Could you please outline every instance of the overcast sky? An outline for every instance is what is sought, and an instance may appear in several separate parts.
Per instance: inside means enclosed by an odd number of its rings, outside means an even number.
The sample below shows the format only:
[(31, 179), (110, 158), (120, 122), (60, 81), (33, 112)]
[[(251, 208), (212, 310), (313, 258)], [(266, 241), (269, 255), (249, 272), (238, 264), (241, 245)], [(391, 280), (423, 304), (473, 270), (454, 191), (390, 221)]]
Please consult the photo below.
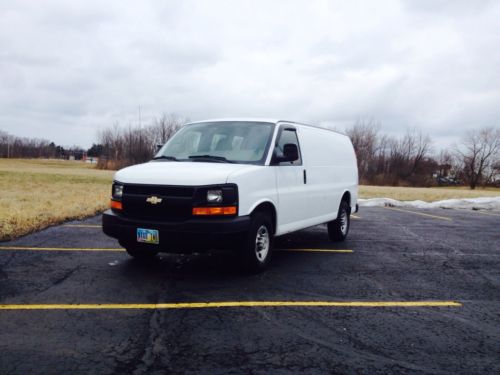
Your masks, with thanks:
[(123, 125), (138, 123), (140, 105), (143, 125), (162, 113), (175, 113), (193, 120), (234, 116), (269, 117), (331, 125), (341, 128), (359, 119), (375, 119), (388, 133), (402, 133), (407, 128), (417, 127), (430, 134), (439, 148), (453, 142), (467, 129), (500, 125), (500, 1), (448, 0), (378, 1), (185, 1), (42, 1), (0, 0), (0, 129), (15, 135), (49, 139), (59, 144), (89, 146), (96, 141), (98, 130), (117, 122)]

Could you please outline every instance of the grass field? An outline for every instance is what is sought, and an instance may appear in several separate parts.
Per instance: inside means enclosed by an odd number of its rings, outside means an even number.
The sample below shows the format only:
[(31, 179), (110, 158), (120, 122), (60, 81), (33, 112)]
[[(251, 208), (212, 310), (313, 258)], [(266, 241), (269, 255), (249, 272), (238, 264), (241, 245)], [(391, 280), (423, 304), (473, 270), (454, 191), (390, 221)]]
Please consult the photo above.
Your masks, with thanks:
[(91, 165), (79, 162), (52, 160), (30, 160), (0, 159), (0, 240), (8, 240), (67, 220), (88, 217), (104, 210), (107, 206), (110, 193), (113, 172), (94, 169)]
[[(73, 219), (79, 219), (97, 214), (107, 208), (111, 187), (111, 183), (114, 172), (98, 170), (91, 165), (80, 162), (70, 161), (30, 159), (0, 159), (0, 240), (8, 240), (56, 224)], [(412, 188), (369, 186), (360, 186), (360, 198), (386, 197), (401, 200), (417, 200), (431, 201), (455, 198), (463, 198), (500, 195), (500, 189), (477, 190), (471, 191), (465, 188)]]

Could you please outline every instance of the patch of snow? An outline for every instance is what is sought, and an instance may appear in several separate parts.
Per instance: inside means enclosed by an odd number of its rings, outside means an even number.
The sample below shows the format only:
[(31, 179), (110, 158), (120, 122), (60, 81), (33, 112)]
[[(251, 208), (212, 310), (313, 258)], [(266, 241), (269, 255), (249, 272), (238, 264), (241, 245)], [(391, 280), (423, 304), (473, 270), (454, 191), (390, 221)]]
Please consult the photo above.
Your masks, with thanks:
[(438, 208), (451, 209), (461, 209), (484, 210), (500, 210), (500, 196), (496, 197), (467, 198), (461, 199), (451, 199), (432, 202), (425, 202), (420, 200), (410, 201), (400, 201), (388, 198), (358, 199), (358, 203), (362, 207), (391, 206), (389, 207), (408, 207), (424, 209)]

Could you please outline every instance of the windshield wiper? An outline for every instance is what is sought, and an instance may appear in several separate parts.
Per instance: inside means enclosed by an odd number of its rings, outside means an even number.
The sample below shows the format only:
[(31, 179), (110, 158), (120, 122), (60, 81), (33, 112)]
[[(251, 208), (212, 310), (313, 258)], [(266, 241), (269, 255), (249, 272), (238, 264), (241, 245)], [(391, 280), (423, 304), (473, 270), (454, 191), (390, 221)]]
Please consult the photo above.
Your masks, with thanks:
[(187, 158), (197, 161), (195, 160), (202, 161), (212, 161), (224, 163), (234, 163), (234, 161), (229, 160), (224, 157), (220, 156), (210, 155), (192, 155)]
[(163, 155), (155, 157), (154, 156), (153, 160), (162, 160), (160, 159), (175, 161), (179, 161), (176, 157), (172, 156), (168, 156)]

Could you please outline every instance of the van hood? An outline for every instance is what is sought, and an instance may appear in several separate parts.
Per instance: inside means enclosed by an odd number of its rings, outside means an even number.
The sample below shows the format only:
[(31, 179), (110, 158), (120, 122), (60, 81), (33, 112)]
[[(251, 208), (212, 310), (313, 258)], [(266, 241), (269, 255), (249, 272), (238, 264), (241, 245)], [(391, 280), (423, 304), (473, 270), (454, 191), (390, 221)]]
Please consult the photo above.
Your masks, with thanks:
[(187, 162), (162, 161), (158, 162), (150, 162), (129, 167), (119, 170), (115, 175), (114, 180), (122, 183), (139, 184), (170, 185), (193, 186), (223, 184), (227, 182), (229, 176), (233, 173), (255, 168), (255, 165), (205, 162)]

